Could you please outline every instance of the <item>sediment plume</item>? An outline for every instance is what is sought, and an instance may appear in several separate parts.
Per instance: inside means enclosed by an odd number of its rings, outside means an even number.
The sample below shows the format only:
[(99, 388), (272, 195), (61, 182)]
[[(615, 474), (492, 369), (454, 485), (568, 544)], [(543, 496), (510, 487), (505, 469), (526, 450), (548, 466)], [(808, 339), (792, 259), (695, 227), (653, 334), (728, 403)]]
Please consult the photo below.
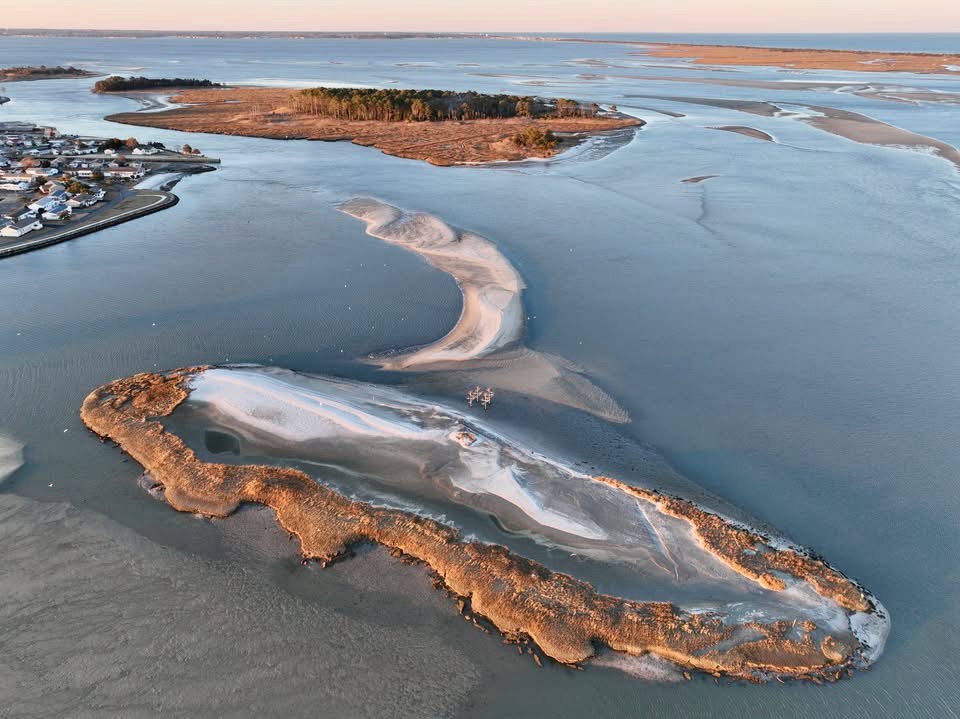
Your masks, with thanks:
[[(587, 661), (604, 648), (638, 657), (650, 654), (683, 667), (742, 678), (794, 677), (827, 680), (841, 676), (841, 670), (874, 659), (887, 627), (882, 607), (856, 584), (821, 561), (788, 546), (774, 546), (762, 536), (681, 499), (639, 489), (608, 478), (596, 478), (599, 486), (610, 488), (625, 501), (639, 502), (689, 523), (705, 547), (759, 585), (776, 590), (791, 583), (803, 583), (844, 609), (850, 626), (842, 631), (807, 620), (732, 623), (708, 611), (689, 611), (669, 602), (643, 602), (602, 594), (586, 582), (548, 568), (496, 544), (469, 541), (456, 528), (413, 512), (383, 507), (349, 498), (297, 469), (253, 464), (221, 464), (204, 461), (161, 421), (189, 398), (191, 384), (209, 368), (195, 367), (164, 373), (146, 373), (111, 382), (91, 392), (82, 405), (81, 418), (93, 432), (116, 442), (145, 468), (173, 509), (226, 518), (244, 502), (270, 506), (282, 527), (299, 538), (304, 557), (326, 564), (346, 556), (353, 545), (372, 541), (427, 565), (436, 573), (439, 583), (461, 598), (469, 599), (470, 609), (509, 637), (530, 637), (545, 655), (568, 665)], [(869, 627), (875, 636), (863, 638), (856, 628)], [(342, 423), (356, 419), (335, 408)], [(372, 424), (364, 431), (380, 431)]]
[(12, 439), (0, 434), (0, 484), (22, 466), (24, 461), (23, 454), (23, 446)]

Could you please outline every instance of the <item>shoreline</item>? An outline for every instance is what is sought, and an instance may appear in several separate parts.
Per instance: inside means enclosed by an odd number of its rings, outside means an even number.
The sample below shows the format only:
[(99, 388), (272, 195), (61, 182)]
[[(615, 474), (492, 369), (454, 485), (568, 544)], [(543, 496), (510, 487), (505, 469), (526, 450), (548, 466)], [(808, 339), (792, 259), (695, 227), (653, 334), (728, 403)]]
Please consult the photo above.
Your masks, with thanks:
[[(593, 479), (690, 522), (706, 548), (758, 583), (778, 591), (781, 580), (770, 572), (787, 573), (808, 584), (821, 596), (845, 608), (851, 637), (825, 635), (810, 621), (792, 625), (786, 621), (729, 625), (711, 614), (689, 612), (666, 602), (640, 602), (599, 594), (589, 583), (550, 570), (499, 545), (468, 541), (456, 529), (426, 517), (350, 499), (295, 469), (256, 465), (226, 465), (201, 462), (179, 437), (166, 430), (158, 418), (169, 416), (189, 395), (191, 378), (211, 368), (193, 367), (162, 374), (146, 373), (106, 384), (87, 395), (80, 414), (85, 424), (100, 437), (112, 439), (143, 466), (173, 509), (219, 517), (230, 516), (242, 503), (271, 506), (281, 526), (299, 538), (304, 559), (317, 559), (323, 566), (348, 556), (352, 545), (364, 542), (380, 543), (399, 555), (428, 565), (436, 574), (435, 585), (450, 591), (470, 612), (487, 620), (511, 642), (529, 638), (546, 655), (563, 664), (576, 665), (593, 658), (603, 646), (634, 657), (651, 653), (683, 667), (741, 679), (758, 680), (785, 677), (823, 682), (837, 680), (876, 659), (889, 625), (884, 610), (870, 594), (820, 559), (749, 530), (683, 500), (600, 477)], [(747, 628), (748, 637), (737, 634), (738, 628)]]
[[(591, 137), (610, 131), (632, 128), (638, 130), (647, 124), (643, 120), (620, 114), (594, 117), (552, 117), (424, 121), (340, 120), (297, 113), (290, 107), (292, 88), (229, 87), (225, 88), (191, 89), (169, 96), (169, 102), (180, 106), (169, 109), (145, 109), (108, 115), (106, 121), (129, 125), (192, 132), (291, 140), (350, 141), (360, 146), (376, 148), (388, 155), (427, 162), (437, 166), (460, 166), (553, 157)], [(549, 150), (538, 150), (513, 143), (513, 138), (528, 128), (553, 131), (559, 139), (557, 146)]]
[(174, 206), (179, 202), (179, 197), (171, 192), (160, 190), (145, 190), (137, 193), (138, 197), (154, 196), (158, 199), (150, 205), (125, 212), (115, 216), (72, 227), (54, 235), (21, 241), (11, 245), (0, 245), (0, 259), (10, 257), (57, 244), (137, 219)]

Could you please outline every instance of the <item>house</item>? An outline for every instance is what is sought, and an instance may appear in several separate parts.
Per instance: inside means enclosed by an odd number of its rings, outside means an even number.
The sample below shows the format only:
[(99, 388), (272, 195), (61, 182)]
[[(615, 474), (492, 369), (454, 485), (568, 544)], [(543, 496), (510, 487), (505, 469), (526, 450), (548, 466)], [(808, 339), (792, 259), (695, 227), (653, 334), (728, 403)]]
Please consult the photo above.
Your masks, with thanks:
[(137, 155), (154, 155), (160, 152), (160, 149), (150, 146), (144, 147), (138, 147), (133, 150), (132, 154)]
[(33, 211), (43, 213), (60, 204), (61, 204), (60, 200), (48, 196), (40, 199), (28, 205), (28, 208)]
[(40, 176), (51, 177), (56, 175), (60, 172), (57, 168), (49, 167), (31, 167), (26, 169), (26, 174), (33, 176)]
[(3, 219), (7, 220), (13, 223), (17, 223), (22, 222), (27, 219), (36, 219), (36, 212), (24, 207), (17, 208), (10, 208), (2, 215)]
[(118, 167), (108, 167), (103, 169), (103, 173), (104, 177), (122, 179), (129, 179), (138, 178), (144, 176), (145, 172), (142, 166), (120, 166)]
[(42, 213), (42, 218), (49, 220), (56, 220), (60, 219), (62, 214), (72, 215), (72, 208), (66, 204), (59, 203), (52, 206)]
[(68, 206), (74, 208), (89, 207), (95, 205), (99, 200), (94, 196), (86, 193), (82, 193), (73, 196), (65, 202)]
[(20, 181), (21, 182), (0, 182), (0, 190), (15, 192), (26, 192), (30, 190), (32, 186), (32, 183)]
[(0, 236), (16, 238), (21, 237), (34, 230), (42, 229), (42, 223), (35, 219), (28, 219), (21, 222), (9, 224), (0, 228)]
[(66, 188), (63, 184), (53, 181), (48, 181), (42, 185), (40, 189), (44, 194), (51, 195), (57, 192), (64, 192)]

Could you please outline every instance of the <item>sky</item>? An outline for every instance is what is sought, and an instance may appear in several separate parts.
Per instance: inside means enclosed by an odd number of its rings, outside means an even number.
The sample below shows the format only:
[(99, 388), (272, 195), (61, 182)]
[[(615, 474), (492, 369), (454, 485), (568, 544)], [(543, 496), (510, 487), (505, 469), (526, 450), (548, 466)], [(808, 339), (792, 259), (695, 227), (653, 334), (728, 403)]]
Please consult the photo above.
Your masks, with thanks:
[(15, 2), (6, 4), (0, 24), (8, 28), (27, 27), (96, 29), (386, 31), (532, 31), (577, 33), (594, 32), (837, 32), (960, 32), (960, 0), (762, 0), (606, 0), (534, 2), (527, 0), (313, 0), (227, 0), (84, 0), (77, 2), (42, 4)]

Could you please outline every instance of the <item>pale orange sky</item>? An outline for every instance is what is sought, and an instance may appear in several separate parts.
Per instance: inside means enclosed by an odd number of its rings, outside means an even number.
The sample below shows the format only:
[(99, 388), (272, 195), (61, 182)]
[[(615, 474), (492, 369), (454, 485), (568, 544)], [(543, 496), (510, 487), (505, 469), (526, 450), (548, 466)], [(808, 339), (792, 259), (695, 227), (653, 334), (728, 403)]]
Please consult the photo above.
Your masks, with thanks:
[(79, 2), (49, 3), (7, 2), (0, 23), (7, 27), (34, 27), (205, 30), (401, 30), (452, 31), (665, 32), (960, 32), (960, 0), (767, 0), (663, 0), (654, 3), (641, 0), (608, 0), (533, 2), (518, 0), (299, 0), (195, 0), (83, 0)]

